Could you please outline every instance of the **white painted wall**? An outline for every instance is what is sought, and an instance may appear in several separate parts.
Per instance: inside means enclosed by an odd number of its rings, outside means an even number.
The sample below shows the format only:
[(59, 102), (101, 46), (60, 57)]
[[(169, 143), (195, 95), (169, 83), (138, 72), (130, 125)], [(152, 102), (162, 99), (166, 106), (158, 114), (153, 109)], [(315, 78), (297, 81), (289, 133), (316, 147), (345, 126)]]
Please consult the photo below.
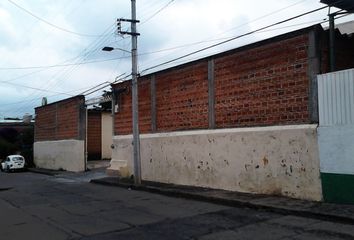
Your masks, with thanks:
[(34, 142), (34, 162), (37, 168), (41, 168), (57, 170), (61, 169), (74, 172), (85, 171), (84, 145), (84, 141), (78, 140), (63, 140), (59, 141), (50, 141)]
[(344, 174), (354, 174), (354, 125), (343, 125), (341, 126), (319, 127), (319, 145), (321, 164), (321, 172), (327, 173)]
[(346, 70), (334, 72), (321, 75), (318, 75), (319, 114), (319, 121), (320, 125), (318, 129), (319, 135), (319, 143), (321, 172), (339, 174), (354, 174), (354, 69), (350, 69)]
[[(198, 186), (244, 192), (271, 194), (278, 194), (302, 199), (321, 200), (322, 196), (319, 168), (319, 157), (317, 143), (317, 125), (301, 125), (297, 126), (266, 127), (192, 131), (141, 135), (142, 180)], [(132, 174), (132, 135), (126, 136), (115, 136), (113, 141), (115, 146), (111, 157), (116, 160), (126, 160)]]
[(102, 144), (101, 148), (102, 154), (102, 159), (111, 159), (112, 151), (111, 146), (113, 142), (112, 139), (113, 132), (112, 127), (112, 117), (111, 113), (106, 113), (102, 112), (102, 129), (101, 127), (102, 135), (101, 133), (102, 139)]

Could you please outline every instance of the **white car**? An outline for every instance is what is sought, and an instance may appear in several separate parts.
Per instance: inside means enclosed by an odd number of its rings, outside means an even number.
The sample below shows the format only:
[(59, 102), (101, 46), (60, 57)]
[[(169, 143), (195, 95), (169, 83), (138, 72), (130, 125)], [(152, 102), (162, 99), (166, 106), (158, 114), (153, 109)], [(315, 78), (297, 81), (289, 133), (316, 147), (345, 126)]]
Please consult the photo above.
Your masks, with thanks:
[(2, 162), (1, 163), (1, 169), (8, 172), (12, 170), (17, 170), (24, 169), (25, 164), (25, 160), (23, 156), (19, 155), (10, 155)]

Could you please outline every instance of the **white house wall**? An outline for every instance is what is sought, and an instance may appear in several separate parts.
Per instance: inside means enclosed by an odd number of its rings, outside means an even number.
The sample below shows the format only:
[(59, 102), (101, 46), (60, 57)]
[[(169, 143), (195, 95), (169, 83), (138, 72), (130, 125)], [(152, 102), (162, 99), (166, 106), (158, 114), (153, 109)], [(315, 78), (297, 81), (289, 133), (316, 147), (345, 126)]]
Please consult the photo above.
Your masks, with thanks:
[(42, 141), (34, 143), (34, 162), (37, 168), (41, 168), (57, 170), (61, 170), (60, 169), (74, 172), (85, 171), (84, 145), (84, 141), (80, 140), (62, 140), (58, 141)]
[[(264, 127), (254, 128), (240, 128), (216, 130), (208, 130), (150, 134), (141, 135), (142, 180), (206, 187), (245, 192), (283, 195), (303, 199), (322, 200), (319, 166), (316, 125), (300, 125), (298, 126)], [(132, 154), (132, 135), (114, 137), (114, 147), (112, 158), (118, 160), (126, 160), (131, 173), (133, 173)]]

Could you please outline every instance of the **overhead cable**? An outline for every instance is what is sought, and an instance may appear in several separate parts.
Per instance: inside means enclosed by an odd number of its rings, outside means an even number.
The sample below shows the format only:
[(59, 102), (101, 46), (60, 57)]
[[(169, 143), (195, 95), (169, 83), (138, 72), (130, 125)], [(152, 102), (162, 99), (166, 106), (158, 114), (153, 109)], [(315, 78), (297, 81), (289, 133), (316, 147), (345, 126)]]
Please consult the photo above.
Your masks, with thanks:
[(68, 33), (76, 35), (83, 37), (100, 37), (103, 35), (97, 35), (80, 33), (72, 31), (56, 25), (46, 20), (41, 17), (38, 16), (26, 9), (21, 6), (15, 2), (11, 0), (8, 0), (9, 2), (21, 10), (35, 18), (44, 23), (52, 27), (62, 31)]

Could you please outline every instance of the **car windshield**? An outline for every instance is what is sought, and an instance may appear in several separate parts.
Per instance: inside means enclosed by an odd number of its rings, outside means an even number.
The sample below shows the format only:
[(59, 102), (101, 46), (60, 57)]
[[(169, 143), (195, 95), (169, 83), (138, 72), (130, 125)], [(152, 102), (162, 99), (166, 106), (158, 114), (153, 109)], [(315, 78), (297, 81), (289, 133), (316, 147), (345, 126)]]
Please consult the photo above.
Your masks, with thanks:
[(21, 157), (13, 157), (13, 160), (23, 160), (23, 158)]

